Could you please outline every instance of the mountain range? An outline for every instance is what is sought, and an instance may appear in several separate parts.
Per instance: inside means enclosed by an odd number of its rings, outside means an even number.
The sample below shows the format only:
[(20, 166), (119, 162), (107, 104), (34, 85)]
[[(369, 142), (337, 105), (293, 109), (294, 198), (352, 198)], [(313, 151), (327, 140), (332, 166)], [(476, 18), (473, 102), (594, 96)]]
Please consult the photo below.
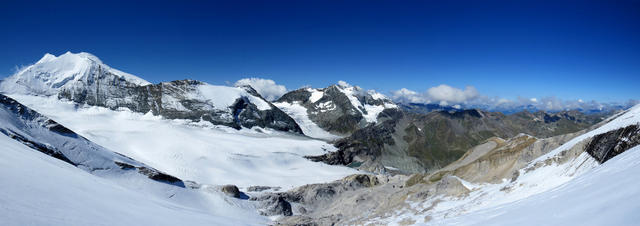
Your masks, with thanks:
[[(45, 54), (43, 58), (0, 82), (0, 135), (3, 172), (0, 179), (15, 186), (0, 188), (7, 198), (0, 198), (5, 210), (0, 213), (0, 224), (102, 225), (143, 224), (166, 225), (184, 223), (191, 225), (283, 224), (289, 225), (380, 224), (534, 224), (541, 214), (563, 222), (580, 219), (601, 208), (604, 202), (620, 202), (624, 207), (612, 207), (593, 219), (597, 223), (629, 224), (638, 205), (631, 198), (640, 193), (634, 184), (637, 178), (640, 137), (640, 105), (629, 108), (622, 106), (598, 110), (577, 109), (551, 112), (525, 107), (516, 111), (492, 111), (464, 106), (443, 106), (435, 104), (397, 103), (380, 93), (342, 82), (323, 88), (306, 87), (288, 92), (271, 102), (248, 84), (235, 87), (214, 85), (194, 80), (178, 80), (153, 84), (141, 78), (110, 67), (91, 53), (67, 53), (57, 56)], [(564, 214), (550, 216), (552, 209), (541, 209), (540, 197), (567, 208), (556, 210)], [(584, 195), (592, 195), (590, 200), (571, 199), (572, 192), (586, 187)], [(617, 190), (625, 193), (598, 198)], [(614, 185), (601, 182), (619, 177)], [(584, 206), (572, 211), (570, 204)], [(537, 214), (523, 215), (521, 211), (531, 211)]]

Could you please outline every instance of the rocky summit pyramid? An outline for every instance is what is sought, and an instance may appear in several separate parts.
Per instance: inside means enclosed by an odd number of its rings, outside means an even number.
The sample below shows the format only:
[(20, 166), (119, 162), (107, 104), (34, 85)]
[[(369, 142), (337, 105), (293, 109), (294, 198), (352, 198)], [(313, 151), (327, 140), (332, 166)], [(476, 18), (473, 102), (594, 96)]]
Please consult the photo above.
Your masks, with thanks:
[(303, 88), (289, 92), (285, 94), (275, 102), (275, 105), (292, 115), (302, 127), (306, 134), (312, 137), (330, 139), (350, 135), (355, 131), (378, 122), (378, 118), (386, 109), (397, 109), (397, 105), (388, 98), (381, 94), (372, 90), (365, 90), (357, 86), (353, 86), (341, 80), (338, 84), (323, 88), (318, 89), (310, 88)]

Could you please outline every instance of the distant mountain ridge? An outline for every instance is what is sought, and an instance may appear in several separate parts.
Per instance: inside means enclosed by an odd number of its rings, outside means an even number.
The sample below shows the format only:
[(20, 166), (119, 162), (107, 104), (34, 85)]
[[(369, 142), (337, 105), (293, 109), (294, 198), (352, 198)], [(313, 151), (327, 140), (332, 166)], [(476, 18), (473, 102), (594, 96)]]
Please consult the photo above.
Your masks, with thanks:
[(541, 111), (552, 113), (566, 111), (578, 111), (585, 114), (590, 114), (611, 113), (628, 109), (640, 102), (634, 101), (629, 101), (625, 103), (595, 103), (597, 102), (583, 103), (579, 102), (571, 106), (560, 109), (547, 109), (547, 107), (542, 107), (531, 104), (518, 105), (514, 104), (506, 105), (471, 104), (442, 105), (431, 103), (413, 103), (401, 102), (397, 103), (400, 108), (415, 113), (426, 113), (439, 110), (442, 111), (458, 111), (470, 109), (480, 109), (484, 111), (499, 112), (506, 114), (512, 114), (524, 111), (534, 112)]
[(301, 133), (300, 129), (293, 119), (264, 99), (254, 90), (250, 87), (236, 87), (216, 86), (193, 80), (184, 80), (152, 84), (135, 76), (111, 68), (103, 63), (96, 57), (87, 53), (80, 53), (74, 54), (69, 52), (57, 57), (47, 54), (36, 63), (22, 70), (0, 83), (0, 91), (11, 94), (18, 94), (56, 96), (61, 99), (71, 100), (79, 104), (106, 107), (111, 109), (126, 108), (136, 112), (145, 113), (150, 112), (171, 119), (188, 119), (196, 121), (207, 121), (213, 124), (230, 126), (238, 129), (242, 127), (250, 128), (255, 126), (297, 133)]

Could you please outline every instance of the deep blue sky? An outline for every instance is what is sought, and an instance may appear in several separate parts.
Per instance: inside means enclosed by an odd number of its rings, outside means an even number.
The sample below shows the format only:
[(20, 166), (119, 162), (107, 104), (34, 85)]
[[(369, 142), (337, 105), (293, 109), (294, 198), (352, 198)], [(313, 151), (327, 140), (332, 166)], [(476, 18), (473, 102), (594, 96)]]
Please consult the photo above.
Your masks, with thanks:
[(640, 1), (441, 1), (334, 1), (234, 1), (214, 3), (184, 2), (144, 2), (88, 1), (43, 3), (24, 1), (1, 1), (0, 9), (0, 78), (13, 74), (15, 67), (35, 62), (46, 52), (58, 55), (68, 51), (93, 53), (113, 67), (139, 76), (153, 82), (190, 78), (221, 85), (246, 77), (269, 78), (292, 89), (305, 85), (321, 87), (343, 80), (367, 88), (386, 92), (403, 88), (419, 91), (442, 84), (463, 88), (467, 85), (475, 86), (483, 95), (511, 98), (553, 96), (568, 99), (615, 101), (640, 98)]

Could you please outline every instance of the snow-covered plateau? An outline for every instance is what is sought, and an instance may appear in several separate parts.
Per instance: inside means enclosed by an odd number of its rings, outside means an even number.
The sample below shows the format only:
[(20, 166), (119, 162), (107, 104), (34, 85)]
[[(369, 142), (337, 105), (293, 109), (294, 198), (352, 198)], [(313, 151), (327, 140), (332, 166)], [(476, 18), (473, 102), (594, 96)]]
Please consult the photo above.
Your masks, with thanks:
[(94, 142), (111, 150), (142, 162), (162, 171), (188, 181), (193, 181), (203, 184), (234, 184), (240, 187), (255, 186), (272, 186), (286, 189), (306, 184), (325, 182), (338, 179), (357, 172), (350, 168), (342, 166), (332, 166), (307, 160), (303, 156), (324, 154), (336, 148), (325, 142), (291, 134), (260, 128), (236, 130), (225, 126), (217, 126), (204, 122), (195, 123), (187, 120), (169, 120), (149, 114), (135, 113), (125, 109), (114, 111), (105, 108), (90, 106), (77, 106), (71, 102), (58, 100), (54, 97), (42, 97), (26, 95), (9, 95), (13, 98), (43, 114), (48, 116)]

